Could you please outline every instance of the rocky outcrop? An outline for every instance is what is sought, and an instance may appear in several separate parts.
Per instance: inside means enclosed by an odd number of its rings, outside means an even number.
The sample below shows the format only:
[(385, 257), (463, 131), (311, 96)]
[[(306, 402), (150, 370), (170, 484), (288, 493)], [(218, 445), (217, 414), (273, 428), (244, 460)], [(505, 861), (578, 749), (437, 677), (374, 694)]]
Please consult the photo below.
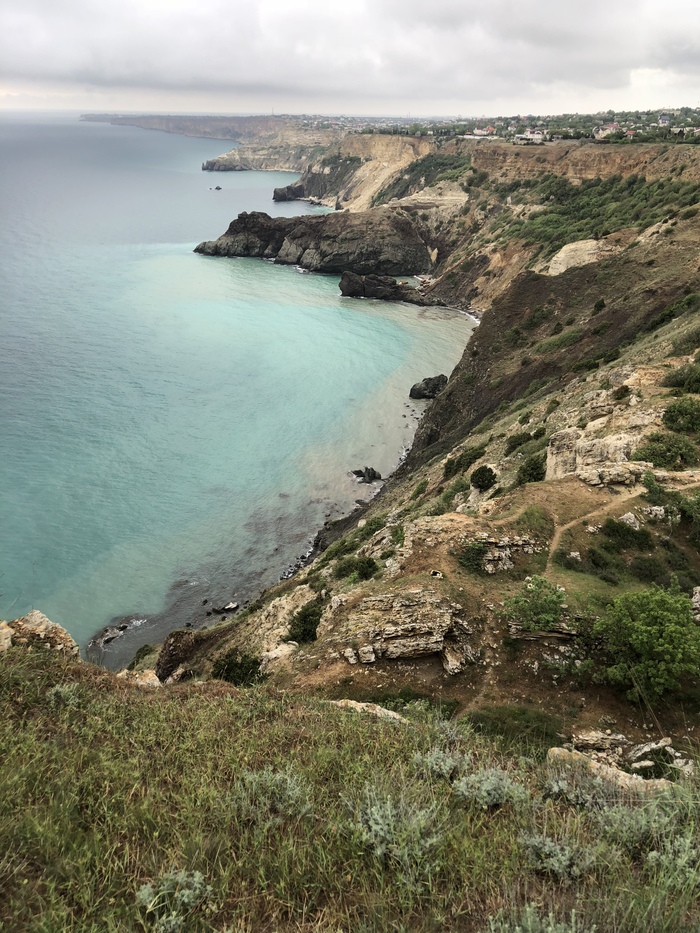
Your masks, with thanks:
[(567, 428), (552, 435), (547, 451), (546, 481), (555, 480), (573, 473), (589, 485), (634, 485), (651, 465), (642, 461), (630, 461), (633, 452), (640, 442), (639, 436), (628, 434), (611, 435), (598, 439), (587, 439), (583, 431), (577, 428)]
[(437, 376), (424, 378), (421, 382), (415, 384), (410, 388), (409, 397), (413, 399), (433, 399), (447, 386), (448, 378), (446, 375), (442, 374)]
[(336, 653), (351, 663), (371, 664), (381, 659), (394, 660), (439, 655), (446, 672), (453, 674), (458, 673), (468, 663), (478, 660), (478, 650), (475, 643), (475, 623), (464, 618), (462, 607), (443, 598), (429, 590), (416, 589), (398, 593), (389, 593), (365, 597), (350, 607), (345, 597), (334, 597), (322, 616), (317, 635), (336, 648)]
[(347, 270), (366, 275), (371, 273), (391, 275), (426, 273), (431, 267), (430, 252), (410, 218), (398, 210), (378, 209), (358, 214), (342, 213), (274, 219), (262, 212), (241, 213), (218, 240), (200, 243), (194, 251), (205, 255), (236, 257), (258, 257), (285, 264), (295, 264), (311, 271), (341, 273)]
[(403, 283), (397, 282), (392, 276), (371, 274), (367, 275), (360, 275), (353, 272), (344, 271), (338, 286), (343, 297), (360, 298), (367, 298), (408, 303), (424, 306), (444, 306), (444, 301), (426, 296), (422, 290)]
[(24, 616), (13, 621), (0, 623), (0, 652), (12, 646), (23, 646), (29, 648), (40, 647), (55, 651), (72, 658), (79, 658), (80, 654), (79, 646), (63, 627), (53, 622), (36, 609)]

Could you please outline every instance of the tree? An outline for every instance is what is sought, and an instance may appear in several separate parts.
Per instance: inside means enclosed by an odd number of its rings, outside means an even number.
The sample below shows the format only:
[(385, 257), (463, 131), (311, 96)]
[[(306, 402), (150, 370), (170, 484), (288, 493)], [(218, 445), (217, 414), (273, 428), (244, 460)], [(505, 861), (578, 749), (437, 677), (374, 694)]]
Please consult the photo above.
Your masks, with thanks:
[(605, 670), (605, 677), (610, 683), (628, 688), (628, 696), (632, 699), (646, 698), (657, 699), (670, 690), (677, 689), (684, 674), (697, 673), (700, 666), (700, 625), (694, 621), (692, 602), (680, 589), (675, 579), (668, 590), (655, 585), (642, 592), (621, 594), (608, 609), (603, 617), (595, 623), (593, 633), (603, 639), (609, 662)]

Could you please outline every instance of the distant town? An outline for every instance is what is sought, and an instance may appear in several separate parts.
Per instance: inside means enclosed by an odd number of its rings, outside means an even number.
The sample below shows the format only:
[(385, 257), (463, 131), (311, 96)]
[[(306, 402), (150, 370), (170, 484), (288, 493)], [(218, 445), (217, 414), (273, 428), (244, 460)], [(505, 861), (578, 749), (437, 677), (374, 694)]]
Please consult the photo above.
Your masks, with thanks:
[(639, 111), (605, 111), (592, 114), (518, 115), (481, 118), (428, 119), (418, 120), (394, 118), (330, 117), (301, 117), (301, 125), (311, 128), (337, 128), (352, 132), (423, 136), (476, 138), (509, 140), (517, 144), (532, 145), (558, 140), (589, 139), (607, 143), (672, 142), (700, 143), (700, 108), (682, 107), (678, 109)]

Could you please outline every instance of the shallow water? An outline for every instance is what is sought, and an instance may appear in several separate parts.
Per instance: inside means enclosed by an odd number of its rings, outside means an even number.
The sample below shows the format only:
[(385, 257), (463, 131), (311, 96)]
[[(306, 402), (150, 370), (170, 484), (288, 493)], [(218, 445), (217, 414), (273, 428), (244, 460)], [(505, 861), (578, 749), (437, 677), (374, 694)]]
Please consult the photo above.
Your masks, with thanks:
[(117, 617), (145, 620), (110, 650), (109, 664), (121, 663), (141, 643), (158, 640), (172, 626), (207, 620), (203, 606), (250, 598), (260, 586), (273, 582), (308, 546), (319, 524), (350, 509), (357, 497), (369, 494), (347, 471), (368, 464), (389, 473), (412, 438), (418, 404), (408, 404), (408, 387), (423, 376), (452, 370), (474, 324), (458, 313), (340, 298), (336, 276), (316, 276), (261, 261), (208, 258), (191, 253), (198, 240), (214, 238), (240, 210), (260, 209), (284, 215), (314, 210), (303, 203), (273, 204), (270, 191), (294, 178), (286, 173), (201, 173), (199, 164), (229, 147), (224, 141), (192, 139), (123, 127), (33, 117), (0, 119), (0, 431), (4, 442), (0, 468), (0, 617), (14, 617), (36, 607), (67, 628), (83, 646), (93, 633)]

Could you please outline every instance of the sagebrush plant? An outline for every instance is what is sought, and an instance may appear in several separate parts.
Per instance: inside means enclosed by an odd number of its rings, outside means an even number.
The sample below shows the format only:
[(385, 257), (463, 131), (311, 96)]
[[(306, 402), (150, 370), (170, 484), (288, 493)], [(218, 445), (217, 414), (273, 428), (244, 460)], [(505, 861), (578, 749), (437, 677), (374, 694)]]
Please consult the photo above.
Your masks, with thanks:
[(700, 888), (700, 842), (690, 833), (682, 834), (660, 840), (657, 848), (649, 852), (646, 857), (646, 866), (648, 871), (654, 875), (663, 886), (673, 889), (685, 889), (690, 888), (694, 890)]
[(540, 913), (534, 905), (528, 904), (517, 917), (510, 917), (504, 914), (490, 918), (485, 933), (596, 933), (596, 925), (586, 926), (578, 918), (576, 912), (572, 911), (567, 919), (557, 920), (551, 911), (545, 916)]
[(435, 802), (422, 807), (411, 800), (404, 789), (397, 794), (383, 792), (375, 784), (367, 783), (364, 788), (361, 799), (352, 806), (354, 817), (350, 828), (357, 840), (384, 865), (397, 871), (403, 882), (410, 888), (415, 889), (438, 868), (436, 852), (442, 841), (444, 821)]
[(275, 827), (286, 821), (294, 821), (306, 818), (312, 813), (311, 793), (307, 781), (290, 767), (283, 770), (276, 770), (271, 767), (267, 767), (259, 771), (245, 770), (237, 777), (227, 801), (239, 819), (268, 830)]
[(578, 844), (555, 840), (543, 834), (524, 834), (522, 841), (527, 853), (531, 865), (536, 871), (555, 876), (560, 880), (575, 880), (586, 874), (594, 867), (596, 860), (596, 851), (590, 847), (585, 847)]
[(594, 822), (603, 837), (620, 848), (634, 859), (640, 859), (657, 845), (661, 845), (665, 839), (675, 833), (678, 824), (677, 815), (672, 808), (666, 806), (661, 800), (653, 800), (634, 806), (624, 806), (620, 805), (609, 807), (595, 814)]
[(212, 902), (213, 890), (199, 871), (181, 870), (167, 873), (155, 881), (142, 886), (136, 896), (136, 902), (144, 928), (153, 933), (179, 933), (188, 929), (188, 922), (195, 912), (200, 912)]
[(607, 660), (604, 666), (604, 676), (610, 683), (626, 688), (631, 699), (645, 697), (654, 700), (666, 693), (679, 687), (681, 678), (686, 675), (696, 676), (700, 667), (700, 625), (694, 621), (692, 601), (681, 591), (675, 580), (668, 590), (652, 584), (651, 588), (641, 592), (621, 594), (608, 608), (603, 616), (594, 623), (593, 634), (603, 640)]
[(431, 749), (427, 752), (417, 752), (413, 759), (418, 771), (429, 777), (453, 781), (465, 772), (469, 766), (471, 759), (470, 754), (455, 750), (447, 751), (439, 747)]
[(509, 773), (499, 768), (484, 768), (464, 776), (453, 784), (454, 793), (467, 803), (486, 810), (496, 808), (506, 804), (523, 805), (528, 801), (528, 793), (523, 786), (515, 782)]
[(500, 615), (507, 622), (520, 623), (525, 631), (550, 630), (560, 623), (563, 617), (566, 595), (564, 589), (552, 583), (543, 576), (534, 575), (525, 580), (518, 595), (504, 599), (504, 608)]

